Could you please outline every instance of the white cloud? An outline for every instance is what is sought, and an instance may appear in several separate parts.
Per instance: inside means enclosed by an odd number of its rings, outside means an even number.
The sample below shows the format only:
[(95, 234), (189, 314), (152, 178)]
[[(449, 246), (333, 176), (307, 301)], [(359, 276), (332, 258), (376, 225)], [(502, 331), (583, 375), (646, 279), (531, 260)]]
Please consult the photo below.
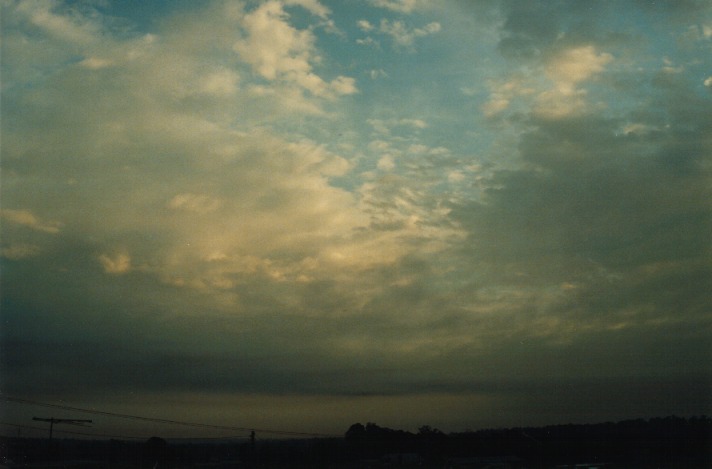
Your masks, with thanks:
[(625, 135), (643, 135), (649, 133), (656, 129), (648, 125), (639, 123), (629, 123), (624, 125), (621, 132)]
[(86, 45), (95, 41), (98, 37), (99, 26), (90, 20), (86, 16), (76, 15), (63, 15), (55, 11), (55, 7), (61, 4), (57, 2), (29, 1), (16, 3), (16, 11), (27, 18), (31, 23), (47, 34), (58, 40), (81, 45)]
[(383, 134), (385, 135), (390, 134), (390, 129), (388, 124), (386, 121), (379, 119), (367, 119), (367, 123), (371, 125), (373, 129), (376, 133)]
[[(242, 18), (242, 23), (246, 32), (246, 37), (236, 42), (233, 47), (243, 60), (252, 66), (255, 71), (264, 78), (271, 81), (277, 80), (295, 85), (310, 92), (313, 96), (329, 98), (356, 92), (355, 81), (348, 77), (339, 76), (329, 84), (313, 71), (313, 64), (320, 62), (321, 58), (318, 54), (315, 45), (316, 38), (310, 29), (299, 30), (289, 23), (289, 14), (285, 11), (281, 2), (273, 0), (263, 4)], [(304, 3), (311, 6), (310, 11), (316, 11), (325, 16), (329, 11), (315, 9), (316, 2), (300, 2), (295, 3), (305, 7)]]
[(390, 171), (394, 169), (395, 168), (395, 164), (392, 155), (383, 155), (378, 161), (377, 165), (378, 169), (379, 169), (383, 171)]
[(283, 114), (294, 115), (304, 114), (305, 115), (323, 115), (324, 111), (320, 105), (312, 99), (305, 97), (302, 89), (296, 86), (276, 86), (252, 85), (247, 88), (249, 96), (259, 99), (265, 102), (267, 108), (272, 112), (268, 113), (268, 118), (278, 117)]
[(537, 115), (548, 118), (560, 118), (581, 113), (586, 110), (587, 103), (585, 98), (587, 94), (585, 90), (574, 90), (566, 93), (562, 93), (557, 90), (548, 90), (540, 93), (537, 97), (537, 102), (534, 111)]
[(393, 11), (403, 13), (410, 13), (426, 4), (426, 0), (370, 0), (370, 3), (374, 6), (387, 9)]
[(663, 57), (663, 63), (664, 65), (661, 70), (663, 74), (668, 74), (672, 75), (681, 74), (685, 70), (683, 66), (679, 65), (675, 66), (674, 62), (668, 57)]
[(465, 96), (471, 97), (476, 95), (479, 93), (479, 89), (475, 87), (461, 87), (460, 90)]
[(369, 21), (365, 20), (360, 20), (356, 23), (359, 28), (359, 29), (365, 32), (369, 32), (373, 30), (375, 28), (374, 27)]
[(93, 70), (97, 70), (109, 67), (113, 65), (112, 61), (104, 59), (97, 57), (88, 57), (81, 61), (80, 65)]
[(428, 127), (427, 123), (421, 119), (412, 119), (406, 118), (398, 121), (398, 124), (406, 126), (408, 126), (419, 129), (423, 129)]
[(459, 171), (455, 170), (448, 173), (448, 181), (452, 183), (457, 183), (461, 182), (466, 179), (465, 178), (465, 174), (461, 171)]
[(527, 83), (526, 79), (520, 76), (516, 76), (505, 81), (500, 81), (492, 80), (487, 83), (490, 91), (490, 99), (482, 105), (481, 109), (486, 117), (492, 117), (497, 115), (509, 108), (512, 103), (516, 98), (534, 93), (534, 89)]
[(386, 141), (382, 140), (375, 140), (371, 142), (370, 141), (369, 146), (368, 146), (370, 150), (380, 152), (390, 151), (391, 147), (390, 143)]
[(558, 118), (583, 111), (587, 108), (586, 96), (588, 92), (579, 85), (590, 79), (604, 70), (606, 65), (614, 59), (610, 53), (599, 53), (594, 46), (589, 45), (565, 50), (548, 61), (545, 68), (545, 74), (553, 84), (552, 88), (540, 93), (537, 98), (535, 112), (542, 116)]
[(337, 95), (348, 95), (353, 94), (358, 92), (358, 89), (356, 85), (355, 79), (351, 77), (342, 76), (338, 76), (336, 79), (332, 80), (329, 84), (330, 89)]
[(128, 273), (131, 269), (131, 259), (129, 255), (124, 253), (120, 253), (113, 256), (105, 254), (98, 255), (98, 260), (102, 266), (105, 273), (117, 275)]
[[(39, 136), (33, 126), (16, 126), (11, 135), (3, 135), (3, 157), (18, 159), (27, 153), (33, 174), (4, 173), (4, 204), (13, 198), (28, 200), (25, 210), (3, 209), (3, 255), (15, 258), (39, 253), (26, 242), (26, 233), (9, 229), (9, 224), (47, 233), (66, 232), (66, 236), (90, 240), (98, 262), (107, 273), (122, 274), (137, 268), (169, 284), (223, 291), (248, 274), (248, 266), (260, 265), (256, 274), (283, 281), (303, 278), (302, 260), (309, 257), (320, 260), (309, 278), (331, 277), (323, 252), (350, 242), (358, 228), (368, 226), (368, 217), (359, 210), (355, 195), (330, 184), (330, 178), (344, 176), (353, 166), (352, 162), (295, 132), (284, 138), (265, 123), (281, 112), (319, 114), (321, 101), (305, 95), (305, 90), (327, 100), (358, 92), (355, 79), (341, 74), (325, 82), (314, 69), (321, 59), (311, 29), (297, 30), (289, 24), (284, 2), (265, 2), (246, 15), (242, 9), (218, 4), (193, 16), (176, 17), (169, 28), (141, 37), (115, 37), (106, 31), (95, 54), (93, 47), (76, 50), (87, 59), (52, 66), (52, 87), (43, 82), (31, 87), (15, 87), (17, 102), (28, 104), (23, 113), (29, 122), (43, 121), (47, 128)], [(13, 56), (23, 56), (30, 69), (45, 66), (44, 56), (23, 54), (43, 38), (19, 35)], [(117, 237), (127, 233), (146, 233), (134, 239), (121, 239), (125, 252), (112, 250)], [(46, 188), (71, 179), (74, 184), (49, 194)], [(58, 112), (46, 117), (40, 103), (51, 103)], [(252, 66), (260, 78), (254, 81), (243, 65)], [(246, 64), (236, 63), (235, 43)], [(65, 224), (46, 219), (39, 214), (50, 213)], [(318, 13), (316, 2), (300, 2)], [(68, 139), (67, 125), (79, 130)], [(18, 78), (36, 77), (34, 70)], [(111, 65), (111, 74), (101, 70)]]
[(0, 212), (0, 216), (4, 219), (9, 222), (29, 228), (33, 230), (54, 234), (59, 233), (61, 224), (56, 221), (43, 221), (30, 210), (2, 209)]
[(487, 117), (490, 117), (498, 114), (505, 110), (509, 107), (510, 102), (509, 98), (503, 96), (498, 94), (493, 94), (489, 101), (482, 106), (482, 110)]
[(239, 80), (239, 76), (235, 71), (227, 69), (222, 69), (209, 74), (204, 77), (200, 86), (200, 89), (203, 93), (219, 97), (222, 96), (231, 96), (236, 93)]
[(680, 34), (680, 38), (687, 42), (708, 41), (712, 36), (712, 25), (708, 24), (696, 24), (688, 26), (687, 30)]
[(313, 14), (323, 19), (327, 18), (330, 13), (330, 9), (323, 5), (317, 0), (284, 0), (284, 5), (294, 6), (294, 5), (303, 7), (304, 8)]
[(704, 86), (708, 87), (712, 87), (712, 76), (705, 78), (704, 82)]
[(375, 48), (375, 49), (379, 49), (380, 47), (380, 43), (371, 37), (369, 35), (369, 37), (357, 39), (356, 42), (357, 44)]
[(545, 71), (547, 76), (554, 82), (557, 91), (563, 95), (570, 94), (574, 94), (576, 85), (590, 78), (594, 75), (601, 72), (605, 69), (605, 65), (613, 60), (613, 55), (606, 53), (598, 53), (594, 46), (589, 45), (565, 50), (547, 63)]
[(441, 25), (437, 22), (432, 22), (421, 28), (410, 28), (401, 21), (390, 21), (386, 19), (382, 19), (380, 24), (379, 31), (390, 36), (398, 46), (408, 47), (413, 45), (414, 41), (418, 38), (424, 37), (439, 32), (441, 29)]
[(8, 259), (14, 260), (18, 260), (36, 256), (41, 252), (41, 248), (37, 245), (25, 243), (15, 243), (8, 246), (4, 246), (0, 252), (0, 255)]
[(315, 38), (309, 30), (299, 30), (291, 26), (287, 20), (289, 16), (283, 9), (281, 2), (271, 1), (263, 4), (252, 12), (244, 16), (243, 23), (247, 33), (247, 38), (234, 44), (235, 51), (263, 77), (270, 80), (274, 80), (281, 76), (288, 74), (299, 77), (310, 73), (312, 68), (310, 61), (314, 60), (314, 46)]
[(200, 213), (212, 212), (218, 209), (221, 205), (221, 201), (217, 199), (204, 194), (199, 194), (183, 193), (175, 196), (171, 199), (168, 205), (171, 209), (184, 210)]
[(367, 121), (377, 133), (387, 135), (391, 133), (394, 128), (409, 128), (418, 130), (428, 128), (428, 123), (421, 119), (413, 118), (393, 118), (391, 119), (367, 119)]

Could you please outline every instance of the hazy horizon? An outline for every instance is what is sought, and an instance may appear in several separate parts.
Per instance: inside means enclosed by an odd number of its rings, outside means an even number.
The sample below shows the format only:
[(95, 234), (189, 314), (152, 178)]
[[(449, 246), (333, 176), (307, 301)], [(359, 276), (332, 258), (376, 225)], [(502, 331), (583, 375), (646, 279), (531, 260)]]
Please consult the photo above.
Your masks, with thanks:
[[(2, 395), (76, 408), (219, 425), (341, 435), (356, 421), (412, 431), (425, 424), (444, 431), (712, 414), (712, 3), (704, 1), (355, 0), (71, 1), (2, 0), (1, 5), (0, 391)], [(0, 421), (30, 425), (32, 417), (86, 418), (70, 411), (2, 401)], [(150, 435), (165, 428), (96, 415), (92, 432)]]

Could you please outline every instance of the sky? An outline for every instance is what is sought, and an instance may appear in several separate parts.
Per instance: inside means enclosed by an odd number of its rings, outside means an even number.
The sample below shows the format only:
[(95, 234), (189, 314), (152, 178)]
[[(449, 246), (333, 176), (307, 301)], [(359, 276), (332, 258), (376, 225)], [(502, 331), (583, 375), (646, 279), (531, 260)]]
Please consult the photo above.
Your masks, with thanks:
[(31, 417), (93, 418), (92, 432), (140, 436), (217, 435), (217, 430), (177, 427), (8, 401), (8, 397), (112, 413), (282, 431), (342, 434), (356, 421), (409, 430), (428, 425), (449, 432), (483, 428), (595, 422), (673, 415), (712, 414), (712, 3), (707, 1), (365, 0), (227, 0), (223, 1), (1, 0), (1, 31), (0, 380), (2, 432), (16, 433), (15, 425), (39, 425)]

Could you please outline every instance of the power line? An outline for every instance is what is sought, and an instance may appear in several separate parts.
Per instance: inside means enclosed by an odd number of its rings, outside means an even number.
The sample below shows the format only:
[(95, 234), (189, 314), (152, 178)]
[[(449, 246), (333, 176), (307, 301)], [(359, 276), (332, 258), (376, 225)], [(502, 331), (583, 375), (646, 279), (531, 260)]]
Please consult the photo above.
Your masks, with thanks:
[[(140, 440), (147, 440), (149, 436), (133, 436), (98, 433), (90, 433), (56, 429), (53, 433), (59, 433), (86, 436), (118, 439), (125, 440), (129, 439)], [(246, 440), (250, 438), (249, 436), (239, 435), (230, 435), (232, 436), (208, 437), (198, 437), (176, 438), (171, 438), (171, 440), (181, 440), (199, 441), (232, 440)], [(11, 427), (18, 429), (34, 430), (42, 432), (46, 432), (46, 429), (34, 426), (5, 422), (0, 422), (0, 425)]]
[(141, 421), (198, 428), (213, 429), (221, 430), (255, 432), (278, 435), (309, 437), (339, 437), (340, 435), (290, 431), (241, 427), (210, 424), (148, 417), (110, 412), (76, 407), (71, 406), (47, 403), (26, 399), (8, 396), (2, 398), (8, 402), (52, 408), (76, 412), (82, 412), (90, 414)]
[(82, 426), (86, 423), (92, 423), (92, 420), (76, 419), (57, 419), (53, 417), (47, 418), (43, 418), (33, 417), (33, 421), (42, 421), (50, 423), (49, 430), (49, 439), (51, 442), (53, 433), (53, 428), (55, 424), (63, 424), (78, 425)]
[[(54, 433), (58, 433), (78, 435), (86, 436), (99, 437), (113, 438), (120, 439), (130, 439), (145, 440), (149, 437), (126, 436), (124, 435), (118, 435), (98, 433), (91, 433), (81, 432), (66, 430), (61, 430), (57, 429), (59, 430), (54, 430)], [(25, 425), (6, 422), (0, 422), (0, 425), (10, 426), (11, 427), (25, 429), (35, 430), (45, 432), (46, 429), (38, 427)]]

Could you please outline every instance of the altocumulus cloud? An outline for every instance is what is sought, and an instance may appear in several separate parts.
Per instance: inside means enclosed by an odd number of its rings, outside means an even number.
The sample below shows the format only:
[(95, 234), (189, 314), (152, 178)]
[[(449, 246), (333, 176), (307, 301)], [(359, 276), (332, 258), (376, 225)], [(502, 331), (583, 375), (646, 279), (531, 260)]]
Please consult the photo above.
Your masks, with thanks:
[[(171, 413), (177, 408), (190, 419), (304, 430), (341, 431), (357, 420), (412, 427), (426, 423), (451, 430), (482, 425), (516, 425), (709, 412), (712, 266), (712, 207), (709, 70), (712, 42), (706, 32), (712, 12), (703, 4), (663, 2), (655, 7), (629, 2), (591, 6), (593, 14), (574, 3), (552, 8), (550, 2), (371, 1), (357, 6), (333, 2), (275, 0), (262, 2), (218, 1), (180, 7), (157, 3), (139, 15), (117, 4), (4, 2), (2, 91), (2, 369), (3, 392), (133, 413)], [(362, 48), (363, 33), (388, 35), (398, 47)]]

